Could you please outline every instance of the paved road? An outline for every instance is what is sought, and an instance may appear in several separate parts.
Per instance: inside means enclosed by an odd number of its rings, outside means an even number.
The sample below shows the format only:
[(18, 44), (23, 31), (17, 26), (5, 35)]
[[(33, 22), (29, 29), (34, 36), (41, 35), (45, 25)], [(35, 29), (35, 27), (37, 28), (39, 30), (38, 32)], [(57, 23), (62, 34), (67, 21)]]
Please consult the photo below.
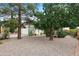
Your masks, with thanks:
[(19, 40), (18, 40), (15, 38), (5, 40), (1, 41), (4, 43), (0, 45), (0, 55), (3, 56), (73, 56), (75, 52), (73, 51), (75, 51), (76, 43), (76, 39), (73, 38), (68, 36), (69, 37), (63, 38), (61, 38), (57, 39), (59, 38), (54, 38), (54, 40), (53, 41), (49, 41), (48, 38), (44, 37), (25, 37)]

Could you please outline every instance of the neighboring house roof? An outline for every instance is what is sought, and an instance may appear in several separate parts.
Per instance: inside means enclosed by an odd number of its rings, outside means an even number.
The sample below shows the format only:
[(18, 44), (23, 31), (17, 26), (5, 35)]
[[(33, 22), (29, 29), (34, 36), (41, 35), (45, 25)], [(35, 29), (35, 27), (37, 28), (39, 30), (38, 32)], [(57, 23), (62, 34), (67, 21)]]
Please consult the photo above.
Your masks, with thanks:
[[(37, 18), (35, 16), (31, 17), (28, 15), (26, 15), (22, 14), (21, 16), (22, 22), (25, 21), (29, 21), (27, 19), (29, 18), (31, 20), (35, 20)], [(9, 15), (1, 15), (0, 18), (1, 21), (4, 21), (4, 19), (7, 20), (11, 18), (11, 16)], [(18, 18), (18, 15), (12, 17), (17, 18)]]

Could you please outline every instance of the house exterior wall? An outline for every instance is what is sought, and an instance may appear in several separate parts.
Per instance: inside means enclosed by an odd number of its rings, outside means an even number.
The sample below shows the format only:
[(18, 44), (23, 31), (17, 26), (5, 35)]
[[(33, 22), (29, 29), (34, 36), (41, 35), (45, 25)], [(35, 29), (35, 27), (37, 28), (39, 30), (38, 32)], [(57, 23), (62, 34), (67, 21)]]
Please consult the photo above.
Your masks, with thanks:
[(32, 34), (41, 35), (43, 32), (44, 34), (44, 31), (37, 29), (35, 29), (33, 25), (30, 25), (30, 29), (28, 24), (27, 26), (26, 24), (26, 28), (22, 28), (21, 32), (23, 36), (24, 35), (28, 35), (27, 36), (29, 35), (29, 31), (32, 31)]

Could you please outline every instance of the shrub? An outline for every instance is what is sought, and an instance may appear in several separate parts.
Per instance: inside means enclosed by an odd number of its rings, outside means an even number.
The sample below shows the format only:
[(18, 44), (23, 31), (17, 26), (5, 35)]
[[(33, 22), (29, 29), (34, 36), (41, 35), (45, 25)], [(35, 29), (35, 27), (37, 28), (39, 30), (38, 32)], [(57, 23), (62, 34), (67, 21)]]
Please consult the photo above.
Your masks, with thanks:
[(67, 35), (69, 34), (67, 32), (62, 30), (63, 31), (58, 31), (57, 33), (59, 38), (63, 38)]
[(71, 29), (68, 31), (66, 31), (68, 34), (74, 37), (76, 37), (76, 34), (77, 30), (75, 29)]
[(77, 29), (72, 29), (68, 30), (64, 30), (66, 31), (60, 30), (57, 32), (59, 38), (62, 38), (66, 36), (67, 35), (69, 35), (73, 37), (77, 37), (76, 36)]
[(29, 28), (28, 31), (28, 35), (31, 36), (33, 35), (32, 30), (32, 28)]
[(28, 35), (29, 33), (29, 36), (32, 36), (32, 31), (29, 31)]
[(13, 33), (14, 33), (16, 28), (17, 28), (18, 24), (18, 21), (15, 19), (11, 19), (7, 20), (4, 24), (5, 27), (9, 27), (10, 28), (10, 32)]
[(3, 39), (5, 39), (9, 38), (9, 28), (4, 28)]

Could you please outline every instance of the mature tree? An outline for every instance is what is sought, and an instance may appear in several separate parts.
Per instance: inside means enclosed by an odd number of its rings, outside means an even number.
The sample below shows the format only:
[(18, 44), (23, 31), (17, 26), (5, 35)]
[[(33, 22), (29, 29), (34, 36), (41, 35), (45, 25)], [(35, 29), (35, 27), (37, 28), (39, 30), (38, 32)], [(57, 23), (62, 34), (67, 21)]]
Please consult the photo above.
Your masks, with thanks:
[(18, 7), (18, 39), (21, 39), (21, 7), (22, 7), (20, 3), (15, 5), (19, 6)]
[[(63, 27), (67, 27), (69, 25), (69, 21), (68, 18), (67, 18), (69, 14), (67, 13), (67, 10), (66, 10), (66, 4), (45, 4), (43, 6), (44, 7), (44, 12), (37, 12), (35, 15), (37, 17), (38, 20), (34, 22), (35, 27), (37, 27), (37, 28), (44, 30), (45, 34), (50, 37), (49, 40), (53, 40), (53, 35), (55, 30), (62, 29)], [(67, 17), (66, 17), (67, 16)]]

